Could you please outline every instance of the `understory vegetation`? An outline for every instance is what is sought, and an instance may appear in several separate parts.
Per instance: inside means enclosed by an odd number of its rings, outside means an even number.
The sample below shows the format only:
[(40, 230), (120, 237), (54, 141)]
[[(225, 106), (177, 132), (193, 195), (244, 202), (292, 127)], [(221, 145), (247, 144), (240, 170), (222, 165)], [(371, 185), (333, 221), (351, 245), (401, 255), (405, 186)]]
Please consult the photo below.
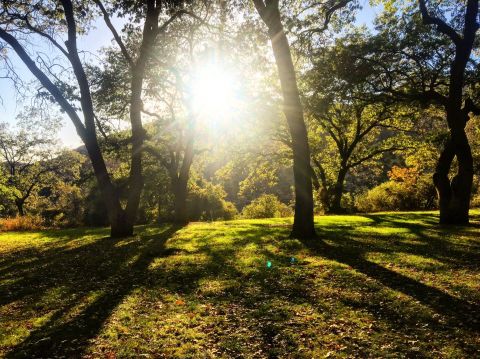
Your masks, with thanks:
[(136, 236), (124, 239), (110, 239), (107, 229), (73, 229), (0, 234), (0, 355), (9, 358), (61, 357), (110, 358), (120, 357), (171, 358), (243, 357), (248, 358), (396, 357), (419, 358), (472, 358), (480, 356), (480, 211), (473, 211), (471, 227), (439, 227), (437, 215), (431, 212), (385, 213), (351, 216), (324, 216), (316, 218), (316, 228), (320, 238), (313, 240), (287, 239), (292, 218), (251, 220), (136, 227)]

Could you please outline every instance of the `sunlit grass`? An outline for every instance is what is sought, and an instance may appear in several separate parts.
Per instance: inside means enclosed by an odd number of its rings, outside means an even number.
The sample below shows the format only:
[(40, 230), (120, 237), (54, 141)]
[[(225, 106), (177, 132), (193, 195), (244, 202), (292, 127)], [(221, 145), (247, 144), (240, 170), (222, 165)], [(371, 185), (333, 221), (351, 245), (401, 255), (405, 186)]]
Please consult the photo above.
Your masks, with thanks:
[(138, 227), (136, 237), (119, 240), (108, 239), (106, 229), (90, 229), (0, 234), (0, 356), (21, 357), (49, 356), (124, 357), (239, 357), (256, 358), (279, 357), (391, 357), (472, 358), (480, 355), (480, 227), (478, 210), (471, 227), (442, 228), (436, 224), (436, 215), (430, 212), (393, 213), (353, 216), (326, 216), (317, 218), (317, 230), (321, 239), (305, 241), (288, 238), (292, 219), (243, 220), (209, 223), (194, 223), (182, 228), (165, 225)]

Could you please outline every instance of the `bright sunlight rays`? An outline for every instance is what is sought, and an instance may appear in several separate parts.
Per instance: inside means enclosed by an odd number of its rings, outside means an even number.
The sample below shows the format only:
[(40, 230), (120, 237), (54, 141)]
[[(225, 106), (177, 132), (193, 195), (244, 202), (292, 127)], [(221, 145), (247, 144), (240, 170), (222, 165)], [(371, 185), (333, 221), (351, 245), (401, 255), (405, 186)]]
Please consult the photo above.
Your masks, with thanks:
[(237, 79), (235, 75), (218, 64), (209, 64), (198, 69), (194, 75), (191, 87), (193, 102), (193, 110), (199, 121), (205, 125), (216, 127), (222, 127), (232, 120), (232, 115), (237, 99)]

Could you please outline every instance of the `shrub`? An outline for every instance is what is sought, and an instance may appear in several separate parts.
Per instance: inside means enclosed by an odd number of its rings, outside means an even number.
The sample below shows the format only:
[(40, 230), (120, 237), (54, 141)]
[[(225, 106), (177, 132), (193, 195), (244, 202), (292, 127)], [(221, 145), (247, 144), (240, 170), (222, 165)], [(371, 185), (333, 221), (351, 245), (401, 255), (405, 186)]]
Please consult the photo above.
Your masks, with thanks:
[(8, 232), (9, 231), (19, 231), (38, 230), (43, 228), (44, 226), (42, 218), (39, 216), (27, 215), (25, 216), (20, 216), (12, 217), (0, 220), (0, 230)]
[(406, 205), (405, 197), (409, 197), (404, 185), (397, 182), (390, 181), (381, 184), (378, 186), (357, 197), (356, 202), (356, 206), (359, 211), (364, 212), (387, 211), (403, 210)]
[(436, 193), (430, 176), (426, 175), (420, 176), (415, 168), (399, 168), (394, 166), (389, 173), (390, 180), (376, 187), (357, 197), (355, 205), (358, 210), (364, 212), (388, 211), (411, 210), (422, 210), (433, 209), (435, 206)]
[(242, 212), (242, 218), (266, 218), (285, 217), (289, 217), (293, 215), (292, 209), (280, 201), (275, 195), (269, 194), (265, 194), (252, 201), (249, 205), (245, 206)]
[(238, 212), (233, 203), (225, 200), (226, 194), (222, 187), (205, 180), (200, 180), (196, 182), (192, 181), (189, 185), (189, 193), (187, 199), (187, 209), (189, 219), (194, 221), (203, 220), (229, 220), (234, 219)]
[(473, 195), (471, 201), (471, 208), (480, 208), (480, 194), (475, 194), (477, 195)]

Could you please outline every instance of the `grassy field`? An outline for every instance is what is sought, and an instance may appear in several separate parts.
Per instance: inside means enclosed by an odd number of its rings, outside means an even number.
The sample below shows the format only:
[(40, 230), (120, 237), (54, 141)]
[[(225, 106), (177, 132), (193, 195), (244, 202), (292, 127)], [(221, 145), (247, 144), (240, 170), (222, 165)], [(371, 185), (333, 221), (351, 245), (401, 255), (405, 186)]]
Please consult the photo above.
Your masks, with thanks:
[(356, 216), (328, 216), (316, 218), (320, 239), (304, 241), (288, 239), (290, 219), (250, 220), (210, 223), (193, 223), (185, 227), (165, 226), (138, 227), (138, 236), (122, 240), (107, 239), (108, 230), (88, 229), (0, 234), (0, 357), (134, 358), (203, 358), (216, 357), (275, 358), (372, 357), (417, 358), (480, 358), (480, 212), (475, 212), (472, 227), (441, 228), (434, 213), (390, 213)]

